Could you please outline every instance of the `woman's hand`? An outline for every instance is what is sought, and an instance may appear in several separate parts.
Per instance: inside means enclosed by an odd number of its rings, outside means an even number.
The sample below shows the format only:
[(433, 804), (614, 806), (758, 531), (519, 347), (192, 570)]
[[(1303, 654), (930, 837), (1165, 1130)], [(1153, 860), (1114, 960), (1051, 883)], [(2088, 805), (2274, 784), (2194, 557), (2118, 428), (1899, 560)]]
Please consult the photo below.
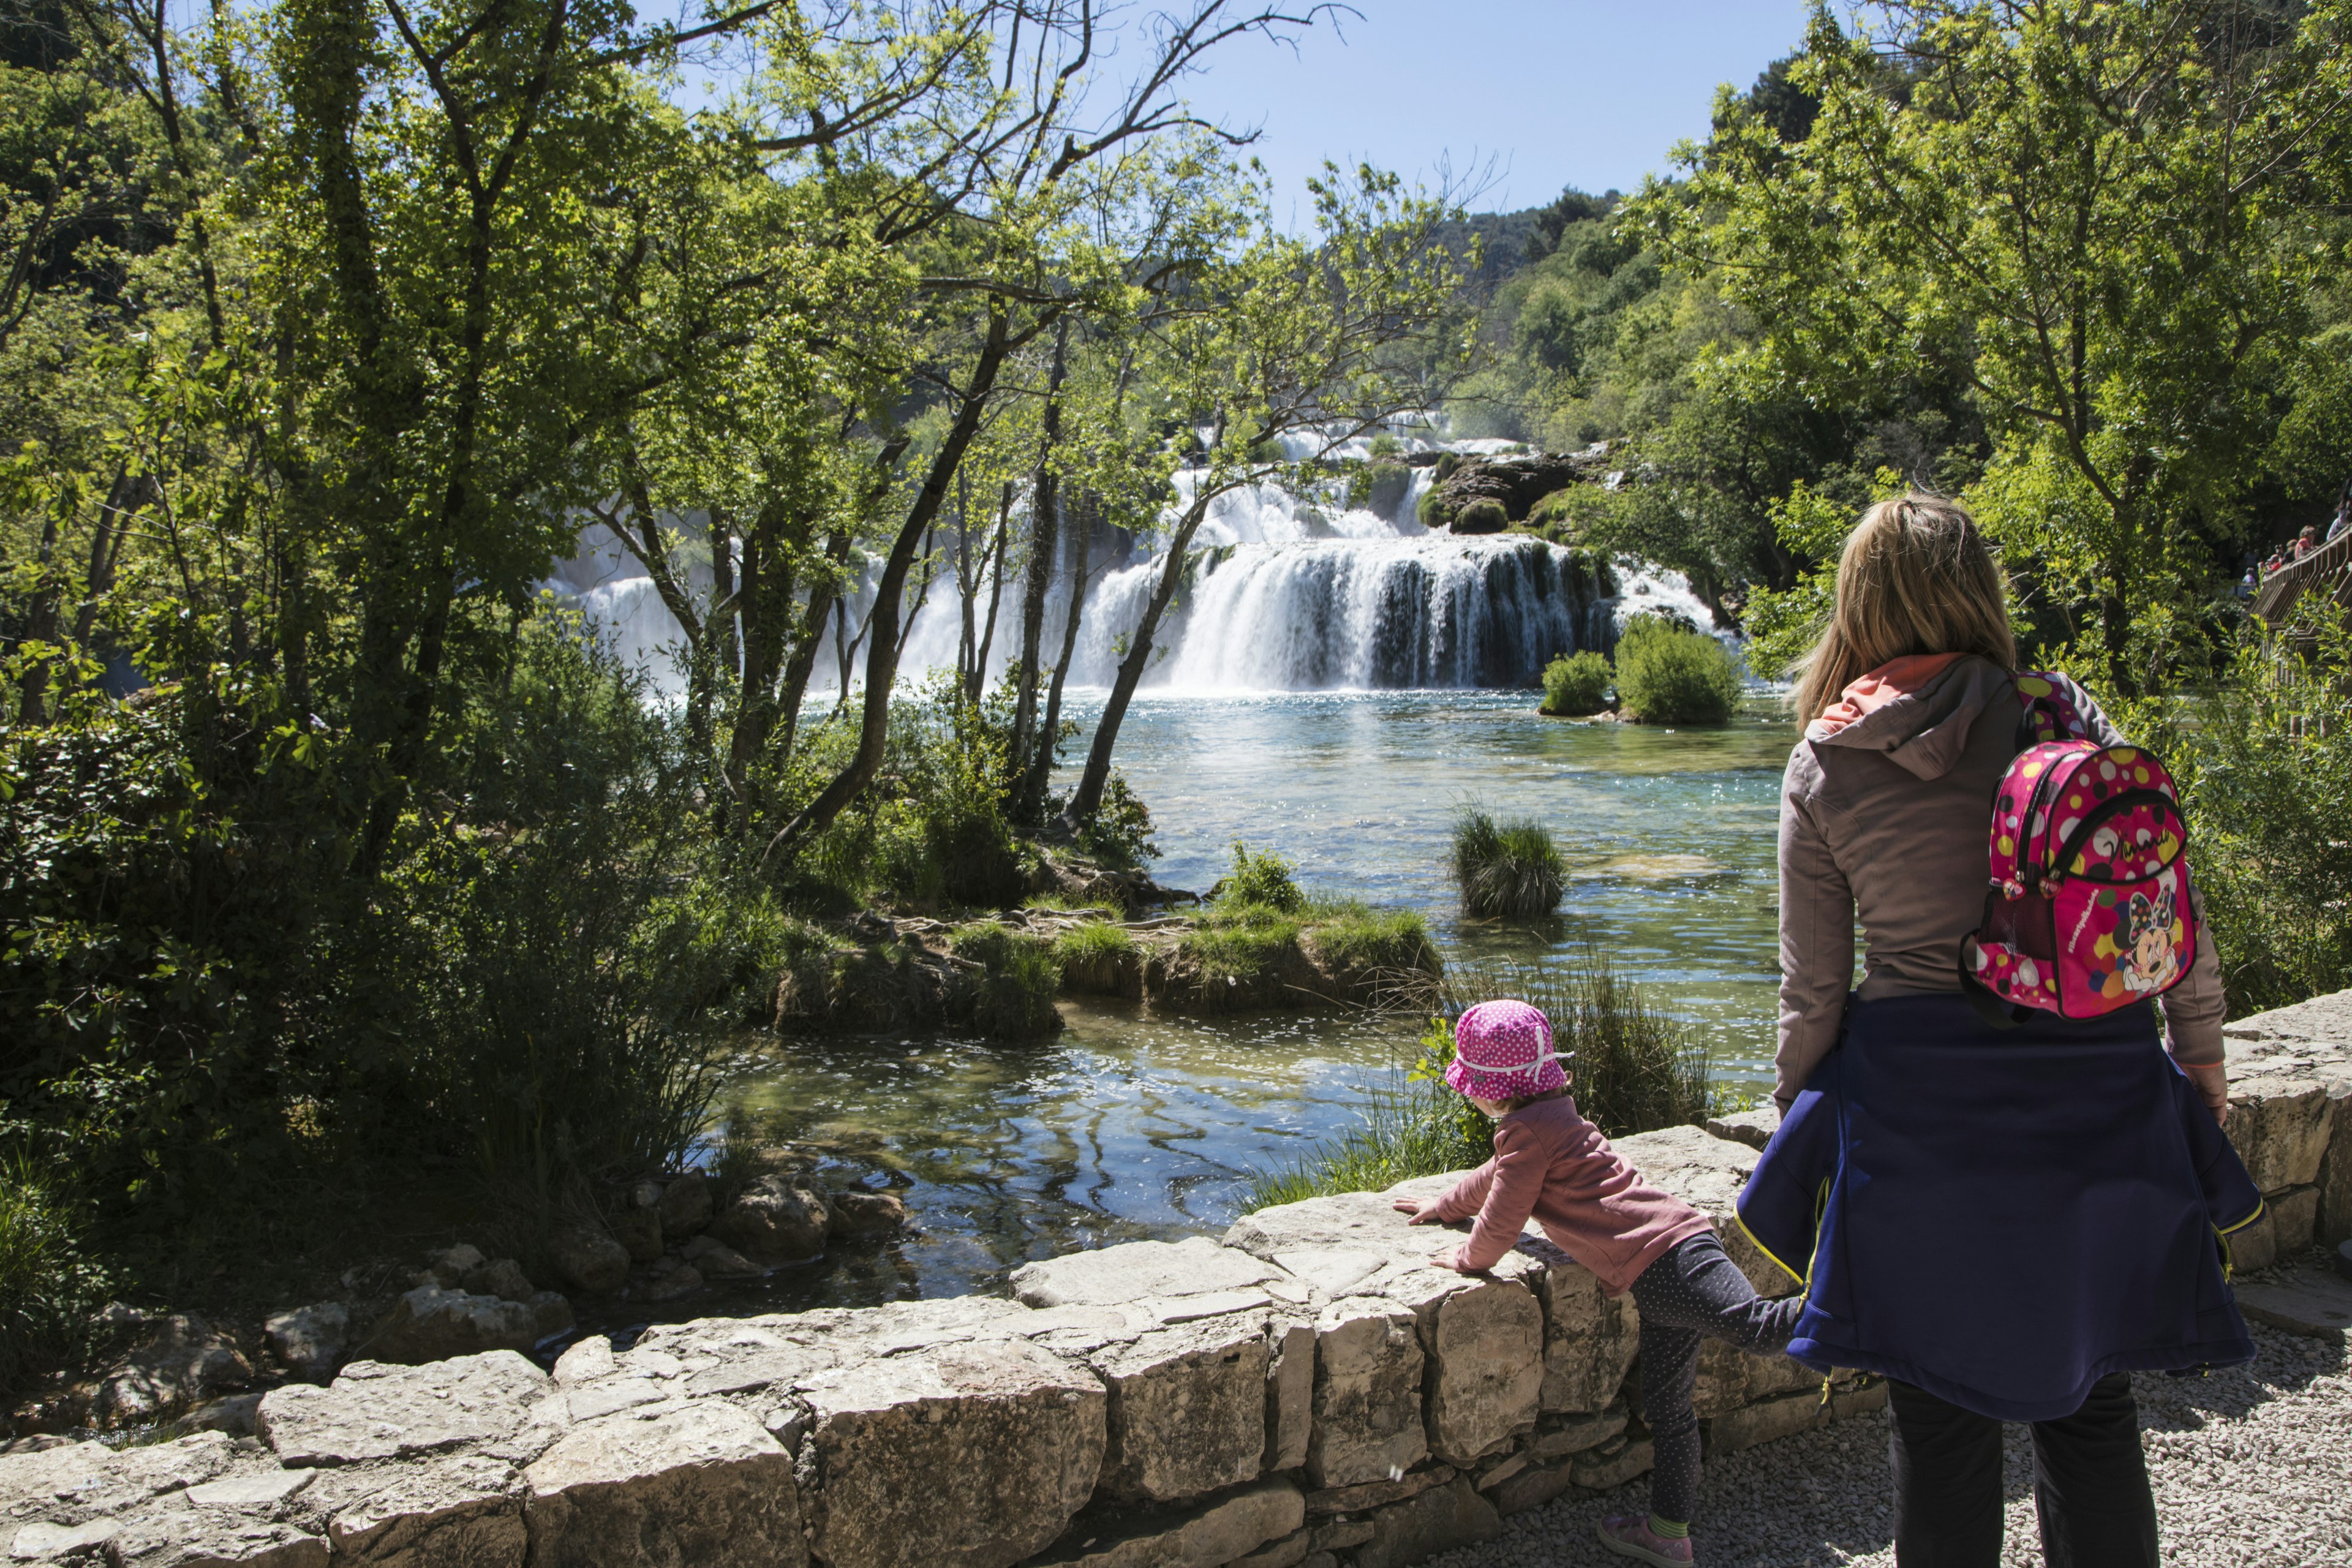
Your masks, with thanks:
[(2217, 1125), (2226, 1125), (2229, 1109), (2226, 1067), (2222, 1062), (2204, 1065), (2180, 1064), (2181, 1069), (2195, 1088), (2215, 1118)]
[(1419, 1225), (1442, 1223), (1436, 1211), (1438, 1206), (1436, 1200), (1423, 1202), (1408, 1198), (1400, 1198), (1392, 1201), (1392, 1207), (1398, 1212), (1409, 1215), (1409, 1224)]

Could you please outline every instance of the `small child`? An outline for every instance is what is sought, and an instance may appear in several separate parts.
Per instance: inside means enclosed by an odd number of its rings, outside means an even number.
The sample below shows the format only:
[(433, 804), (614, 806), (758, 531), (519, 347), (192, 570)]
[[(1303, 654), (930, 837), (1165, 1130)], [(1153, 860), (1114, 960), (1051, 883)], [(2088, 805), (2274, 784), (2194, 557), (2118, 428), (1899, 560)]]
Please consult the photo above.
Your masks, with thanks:
[(1594, 1273), (1611, 1297), (1631, 1292), (1640, 1314), (1641, 1409), (1655, 1447), (1649, 1516), (1608, 1518), (1597, 1527), (1601, 1542), (1612, 1552), (1641, 1562), (1680, 1568), (1695, 1562), (1689, 1533), (1700, 1469), (1700, 1436), (1693, 1397), (1700, 1338), (1712, 1335), (1756, 1354), (1785, 1350), (1803, 1303), (1801, 1297), (1762, 1300), (1720, 1247), (1706, 1215), (1648, 1184), (1576, 1110), (1547, 1018), (1527, 1003), (1505, 1000), (1475, 1005), (1459, 1020), (1446, 1082), (1495, 1121), (1493, 1158), (1433, 1202), (1396, 1201), (1414, 1224), (1443, 1224), (1476, 1216), (1469, 1238), (1432, 1261), (1465, 1273), (1486, 1270), (1514, 1247), (1531, 1215), (1554, 1243)]

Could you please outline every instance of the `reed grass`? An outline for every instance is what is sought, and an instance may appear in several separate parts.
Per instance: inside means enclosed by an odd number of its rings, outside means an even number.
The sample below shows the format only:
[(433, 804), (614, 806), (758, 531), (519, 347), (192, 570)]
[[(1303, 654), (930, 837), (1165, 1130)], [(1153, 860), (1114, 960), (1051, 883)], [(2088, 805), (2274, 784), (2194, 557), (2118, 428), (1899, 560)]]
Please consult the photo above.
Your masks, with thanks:
[(1452, 865), (1466, 912), (1475, 917), (1524, 918), (1553, 912), (1560, 901), (1566, 867), (1547, 828), (1534, 818), (1496, 818), (1475, 804), (1461, 807), (1453, 830)]

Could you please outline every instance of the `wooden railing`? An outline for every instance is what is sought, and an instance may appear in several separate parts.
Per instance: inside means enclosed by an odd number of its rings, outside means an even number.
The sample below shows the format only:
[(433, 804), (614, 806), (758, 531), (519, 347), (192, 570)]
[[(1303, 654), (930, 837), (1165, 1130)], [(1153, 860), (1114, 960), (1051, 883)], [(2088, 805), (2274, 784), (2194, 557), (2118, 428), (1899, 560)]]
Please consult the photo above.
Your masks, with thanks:
[(2262, 578), (2252, 605), (2255, 614), (2272, 627), (2282, 626), (2292, 615), (2302, 596), (2315, 586), (2324, 587), (2339, 607), (2352, 609), (2352, 528), (2301, 558)]

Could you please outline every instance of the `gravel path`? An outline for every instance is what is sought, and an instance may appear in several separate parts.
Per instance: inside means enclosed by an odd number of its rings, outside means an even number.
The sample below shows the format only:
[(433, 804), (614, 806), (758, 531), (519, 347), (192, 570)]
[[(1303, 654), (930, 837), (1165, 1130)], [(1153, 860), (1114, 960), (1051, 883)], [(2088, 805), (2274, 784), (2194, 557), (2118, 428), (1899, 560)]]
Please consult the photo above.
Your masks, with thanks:
[[(2163, 1531), (2165, 1564), (2187, 1568), (2341, 1568), (2352, 1563), (2352, 1373), (2344, 1345), (2255, 1327), (2256, 1362), (2199, 1380), (2143, 1374), (2135, 1381)], [(1893, 1568), (1885, 1415), (1874, 1415), (1708, 1462), (1696, 1534), (1701, 1568)], [(1433, 1568), (1623, 1568), (1593, 1541), (1593, 1523), (1603, 1515), (1647, 1509), (1645, 1478), (1610, 1493), (1562, 1500), (1511, 1518), (1497, 1541), (1432, 1559)], [(2011, 1426), (2007, 1448), (2005, 1568), (2037, 1568), (2042, 1563), (2031, 1495), (2031, 1454), (2024, 1427)]]

